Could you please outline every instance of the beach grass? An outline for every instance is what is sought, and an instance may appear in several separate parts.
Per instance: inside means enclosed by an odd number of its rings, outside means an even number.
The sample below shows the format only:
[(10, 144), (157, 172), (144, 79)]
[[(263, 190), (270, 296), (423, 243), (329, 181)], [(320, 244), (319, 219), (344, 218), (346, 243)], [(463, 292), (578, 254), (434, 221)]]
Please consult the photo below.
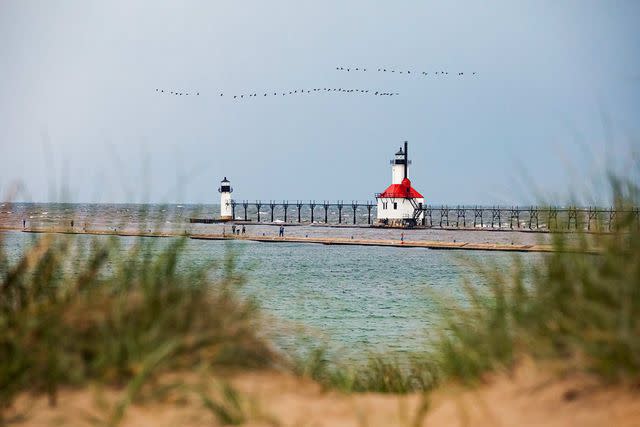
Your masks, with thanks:
[[(487, 279), (488, 286), (483, 289), (470, 283), (465, 284), (468, 305), (447, 306), (442, 312), (446, 322), (433, 343), (432, 356), (443, 378), (450, 378), (466, 383), (476, 382), (487, 372), (499, 369), (510, 369), (524, 356), (561, 363), (564, 371), (573, 370), (593, 374), (606, 381), (637, 381), (640, 377), (640, 226), (632, 207), (637, 205), (637, 187), (617, 187), (617, 210), (628, 212), (618, 218), (614, 233), (595, 235), (577, 234), (579, 251), (568, 251), (567, 235), (554, 235), (553, 244), (557, 251), (542, 257), (539, 263), (527, 266), (516, 257), (510, 271), (478, 267)], [(599, 255), (587, 254), (597, 247)]]
[(438, 315), (442, 320), (440, 326), (428, 332), (429, 336), (428, 348), (400, 359), (383, 354), (370, 356), (367, 364), (356, 366), (329, 360), (320, 353), (310, 353), (305, 360), (299, 363), (300, 371), (327, 386), (346, 391), (368, 391), (390, 393), (401, 393), (432, 390), (440, 384), (454, 382), (469, 386), (479, 385), (489, 373), (511, 371), (525, 358), (556, 367), (559, 375), (574, 372), (586, 373), (606, 383), (640, 383), (640, 223), (636, 210), (640, 200), (640, 188), (631, 182), (613, 179), (613, 190), (616, 210), (623, 213), (617, 218), (611, 233), (556, 233), (552, 239), (554, 252), (542, 255), (537, 263), (526, 263), (516, 254), (508, 269), (489, 263), (474, 262), (473, 266), (483, 279), (481, 283), (464, 281), (464, 298), (457, 300), (432, 292), (433, 299), (438, 302)]
[(261, 331), (260, 312), (254, 300), (238, 296), (238, 288), (244, 284), (246, 278), (236, 270), (233, 255), (197, 266), (184, 257), (186, 238), (166, 240), (139, 237), (126, 246), (122, 239), (105, 237), (81, 238), (77, 236), (46, 234), (38, 238), (16, 259), (10, 259), (4, 245), (0, 246), (0, 409), (8, 408), (19, 393), (45, 393), (54, 406), (60, 387), (81, 387), (93, 382), (125, 387), (134, 394), (145, 383), (163, 373), (191, 371), (204, 364), (214, 372), (228, 367), (259, 368), (270, 366), (278, 357)]

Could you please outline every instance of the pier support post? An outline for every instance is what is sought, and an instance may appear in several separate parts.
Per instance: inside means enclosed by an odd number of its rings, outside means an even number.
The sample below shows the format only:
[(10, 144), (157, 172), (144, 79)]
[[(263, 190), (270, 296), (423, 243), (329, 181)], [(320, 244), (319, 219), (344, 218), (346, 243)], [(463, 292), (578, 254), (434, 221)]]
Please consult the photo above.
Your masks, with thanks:
[(520, 224), (519, 217), (520, 209), (517, 207), (511, 207), (510, 212), (510, 229), (513, 229), (513, 220), (515, 219), (517, 224), (517, 228), (520, 228)]
[(352, 202), (353, 214), (353, 223), (355, 226), (356, 222), (356, 212), (358, 207), (358, 203), (354, 201)]
[(244, 213), (244, 221), (248, 221), (248, 217), (247, 213), (248, 203), (247, 201), (243, 201)]
[(370, 226), (371, 222), (371, 212), (373, 205), (369, 202), (367, 202), (368, 218), (368, 223)]
[(611, 207), (608, 212), (609, 214), (608, 226), (608, 230), (610, 231), (615, 228), (616, 212), (613, 208), (614, 207)]
[(276, 206), (277, 205), (273, 202), (275, 201), (270, 201), (269, 206), (270, 206), (271, 214), (271, 220), (270, 220), (273, 224), (274, 220), (274, 210)]
[[(549, 230), (551, 230), (558, 227), (557, 218), (557, 212), (558, 214), (557, 208), (553, 207), (550, 207), (548, 211), (548, 217), (547, 226)], [(552, 220), (554, 224), (554, 228), (552, 228)]]
[(287, 220), (287, 214), (289, 203), (287, 201), (283, 201), (282, 205), (284, 210), (284, 221), (286, 224)]
[(577, 208), (575, 207), (569, 207), (568, 212), (568, 218), (567, 229), (570, 230), (572, 221), (573, 221), (575, 229), (576, 231), (578, 228), (578, 219)]
[(494, 222), (497, 221), (498, 227), (499, 228), (501, 228), (501, 214), (500, 209), (494, 206), (491, 210), (492, 214), (491, 227), (494, 228)]
[(315, 223), (314, 222), (314, 211), (316, 204), (316, 202), (314, 201), (310, 201), (309, 205), (310, 209), (311, 217), (311, 224)]
[(329, 205), (327, 201), (326, 200), (323, 204), (324, 210), (324, 220), (325, 224), (328, 224), (328, 209)]
[(256, 204), (257, 214), (257, 222), (259, 223), (261, 219), (260, 214), (260, 212), (262, 204), (260, 201), (256, 201), (255, 206)]
[(296, 203), (297, 207), (298, 219), (298, 223), (301, 223), (301, 210), (303, 205), (301, 201), (299, 201)]
[(343, 203), (342, 201), (338, 201), (337, 204), (339, 216), (339, 224), (343, 223), (342, 222), (342, 215)]
[(477, 225), (478, 219), (482, 228), (483, 226), (483, 209), (476, 206), (474, 209), (474, 229)]
[(439, 225), (442, 229), (443, 225), (443, 220), (448, 228), (449, 224), (449, 208), (446, 206), (441, 206), (443, 207), (439, 208), (440, 214), (440, 221)]
[(423, 225), (426, 225), (426, 219), (428, 215), (429, 221), (429, 227), (433, 227), (432, 211), (432, 207), (431, 206), (427, 206), (425, 209), (423, 216)]
[(598, 224), (598, 210), (595, 208), (589, 207), (587, 214), (587, 230), (591, 230), (591, 224), (592, 220), (596, 222), (596, 228)]
[(533, 227), (533, 222), (535, 218), (536, 229), (540, 228), (539, 227), (539, 218), (538, 209), (534, 207), (529, 207), (529, 229), (531, 230)]
[(456, 209), (457, 218), (456, 221), (456, 228), (459, 228), (459, 223), (461, 217), (463, 220), (463, 227), (466, 227), (466, 211), (464, 207), (461, 208), (459, 205)]
[(443, 226), (443, 222), (446, 218), (446, 224), (448, 227), (448, 218), (449, 210), (448, 208), (443, 206), (444, 207), (439, 208), (440, 214), (440, 220), (439, 225), (441, 229)]

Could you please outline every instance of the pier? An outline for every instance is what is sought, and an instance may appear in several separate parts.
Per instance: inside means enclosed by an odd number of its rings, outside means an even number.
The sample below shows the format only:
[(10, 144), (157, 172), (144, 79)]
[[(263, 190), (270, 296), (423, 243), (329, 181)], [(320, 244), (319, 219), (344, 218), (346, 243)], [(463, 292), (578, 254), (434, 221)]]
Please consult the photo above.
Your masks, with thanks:
[(330, 237), (325, 238), (321, 237), (292, 237), (258, 236), (230, 236), (203, 234), (193, 234), (188, 237), (198, 240), (243, 240), (259, 242), (276, 243), (301, 243), (331, 245), (392, 247), (401, 248), (418, 248), (452, 250), (471, 250), (494, 251), (525, 252), (553, 252), (553, 247), (550, 245), (518, 245), (497, 244), (485, 243), (452, 242), (432, 241), (412, 241), (369, 239), (361, 239)]
[[(564, 231), (610, 232), (615, 230), (616, 222), (624, 216), (631, 215), (640, 228), (640, 208), (636, 207), (620, 210), (613, 208), (568, 206), (564, 207), (552, 206), (449, 206), (445, 205), (437, 206), (416, 206), (412, 217), (407, 219), (407, 228), (461, 229), (468, 230), (499, 230), (539, 232)], [(267, 224), (295, 224), (334, 225), (386, 226), (375, 222), (377, 207), (373, 201), (319, 201), (311, 200), (304, 202), (299, 200), (267, 201), (239, 201), (231, 200), (232, 221), (240, 221)], [(190, 223), (209, 223), (220, 222), (211, 218), (191, 218)], [(261, 211), (265, 207), (267, 211)]]
[(314, 237), (286, 236), (282, 237), (258, 235), (237, 235), (206, 233), (194, 233), (170, 231), (116, 230), (110, 229), (74, 229), (62, 227), (55, 227), (22, 229), (15, 227), (0, 227), (0, 231), (8, 232), (9, 231), (30, 233), (53, 234), (134, 237), (162, 238), (171, 237), (186, 237), (196, 240), (237, 241), (248, 241), (270, 243), (318, 244), (327, 245), (360, 246), (394, 247), (399, 248), (416, 248), (448, 250), (467, 250), (525, 252), (554, 252), (552, 245), (538, 244), (525, 245), (523, 244), (480, 243), (407, 240), (373, 239), (334, 237)]

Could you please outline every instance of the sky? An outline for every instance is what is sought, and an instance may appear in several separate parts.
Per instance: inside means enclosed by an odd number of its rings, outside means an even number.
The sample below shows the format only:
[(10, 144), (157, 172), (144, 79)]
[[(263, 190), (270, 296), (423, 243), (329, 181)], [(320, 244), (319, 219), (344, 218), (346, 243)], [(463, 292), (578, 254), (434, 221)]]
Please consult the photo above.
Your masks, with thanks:
[[(225, 175), (231, 180), (236, 200), (370, 200), (391, 183), (390, 158), (407, 139), (412, 163), (408, 176), (430, 204), (522, 204), (573, 198), (582, 203), (606, 203), (605, 171), (627, 173), (640, 146), (640, 1), (400, 1), (177, 1), (3, 0), (0, 4), (0, 194), (5, 198), (32, 201), (218, 203), (218, 184)], [(234, 102), (232, 95), (318, 88), (356, 88), (394, 92), (397, 96), (330, 94), (258, 97)], [(155, 89), (199, 92), (201, 96), (174, 96), (157, 93)], [(420, 78), (415, 71), (448, 71), (446, 78)], [(376, 72), (378, 67), (413, 71), (413, 76)], [(367, 68), (367, 73), (337, 72), (340, 67)]]

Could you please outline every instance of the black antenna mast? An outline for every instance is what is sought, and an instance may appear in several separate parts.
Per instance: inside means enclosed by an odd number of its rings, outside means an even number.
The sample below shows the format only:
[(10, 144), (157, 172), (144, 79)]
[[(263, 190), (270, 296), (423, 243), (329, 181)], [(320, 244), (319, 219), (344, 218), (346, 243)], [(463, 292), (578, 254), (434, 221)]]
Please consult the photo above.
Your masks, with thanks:
[(404, 178), (406, 179), (408, 176), (408, 167), (409, 163), (408, 156), (408, 141), (404, 141), (404, 145), (405, 163)]

